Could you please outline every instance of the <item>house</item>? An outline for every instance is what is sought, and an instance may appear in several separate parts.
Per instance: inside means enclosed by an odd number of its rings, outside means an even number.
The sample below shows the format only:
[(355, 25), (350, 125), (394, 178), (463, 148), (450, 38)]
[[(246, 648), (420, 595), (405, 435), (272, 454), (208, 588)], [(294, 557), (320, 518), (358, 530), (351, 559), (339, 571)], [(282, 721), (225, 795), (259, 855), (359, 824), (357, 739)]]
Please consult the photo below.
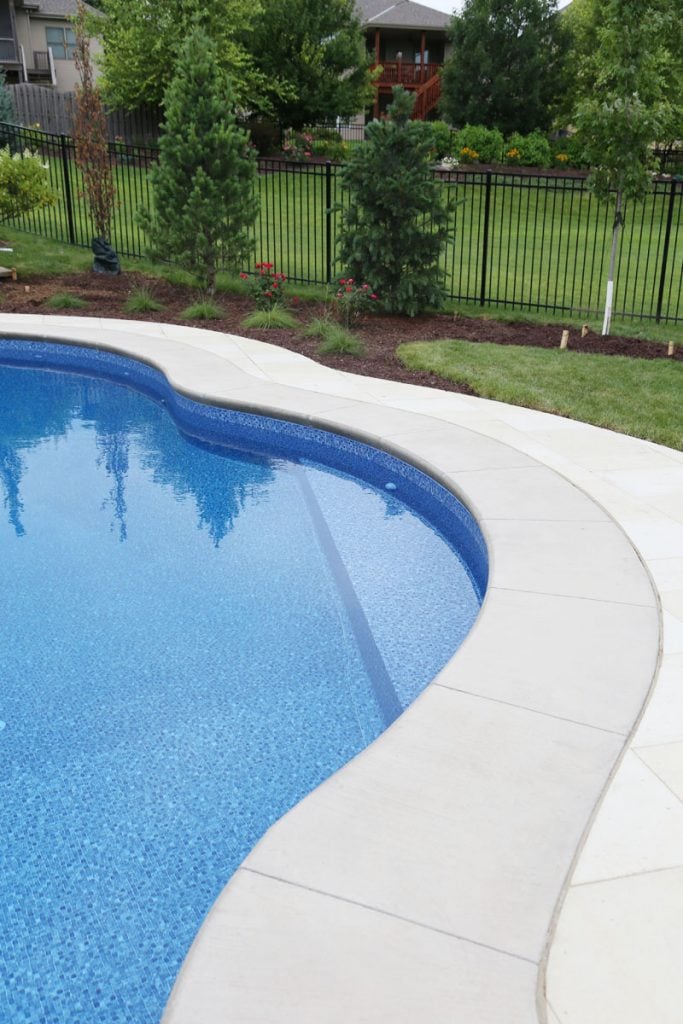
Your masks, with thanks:
[[(4, 68), (7, 82), (11, 84), (31, 83), (50, 87), (61, 93), (72, 92), (79, 80), (73, 57), (75, 44), (75, 35), (71, 21), (77, 10), (77, 0), (0, 0), (0, 66)], [(91, 44), (93, 53), (97, 51), (99, 45), (92, 39)], [(86, 4), (88, 11), (95, 10)]]
[(356, 7), (365, 33), (368, 50), (373, 59), (373, 68), (381, 67), (381, 73), (375, 84), (376, 89), (372, 117), (379, 118), (391, 101), (392, 87), (399, 84), (417, 94), (413, 117), (422, 120), (435, 118), (441, 91), (441, 72), (448, 49), (447, 30), (451, 19), (448, 14), (409, 0), (356, 0)]

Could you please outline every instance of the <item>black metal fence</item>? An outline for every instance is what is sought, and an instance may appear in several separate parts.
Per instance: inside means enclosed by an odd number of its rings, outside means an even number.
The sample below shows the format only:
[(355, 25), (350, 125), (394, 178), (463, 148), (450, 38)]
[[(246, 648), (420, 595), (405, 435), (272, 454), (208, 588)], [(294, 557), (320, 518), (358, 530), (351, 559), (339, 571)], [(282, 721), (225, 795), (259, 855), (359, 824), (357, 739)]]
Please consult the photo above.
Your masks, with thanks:
[[(449, 241), (441, 263), (447, 295), (462, 304), (589, 316), (601, 314), (612, 233), (613, 209), (598, 203), (587, 188), (585, 176), (458, 170), (436, 171), (449, 209)], [(295, 163), (280, 159), (260, 159), (258, 165), (259, 213), (254, 229), (254, 261), (268, 261), (294, 281), (326, 285), (344, 272), (336, 253), (341, 209), (348, 200), (341, 186), (341, 166), (329, 163)], [(654, 181), (652, 192), (644, 202), (627, 207), (619, 246), (614, 299), (615, 318), (683, 323), (683, 181), (661, 178)], [(56, 204), (11, 220), (12, 225), (48, 238), (89, 247), (93, 229), (75, 158), (75, 148), (71, 138), (0, 124), (0, 145), (9, 145), (15, 153), (28, 149), (40, 154), (48, 164), (51, 185), (58, 197)], [(111, 241), (121, 256), (140, 256), (145, 254), (145, 238), (135, 219), (137, 208), (151, 204), (149, 171), (159, 155), (156, 148), (110, 143), (109, 154), (118, 196), (111, 226)]]

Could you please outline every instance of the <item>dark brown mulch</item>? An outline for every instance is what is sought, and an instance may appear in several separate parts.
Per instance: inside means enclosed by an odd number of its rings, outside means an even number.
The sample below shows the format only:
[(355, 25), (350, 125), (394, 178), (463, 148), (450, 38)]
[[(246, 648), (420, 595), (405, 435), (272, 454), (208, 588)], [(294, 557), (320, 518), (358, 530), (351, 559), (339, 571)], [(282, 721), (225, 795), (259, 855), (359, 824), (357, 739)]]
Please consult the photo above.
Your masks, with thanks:
[[(519, 322), (510, 323), (484, 316), (477, 318), (448, 314), (433, 314), (411, 318), (389, 315), (367, 316), (356, 330), (367, 352), (361, 358), (348, 355), (319, 355), (317, 339), (303, 338), (297, 330), (246, 330), (240, 324), (254, 306), (247, 297), (219, 294), (215, 300), (225, 315), (218, 320), (194, 321), (194, 325), (225, 333), (236, 333), (291, 349), (331, 367), (375, 377), (470, 393), (475, 392), (430, 373), (408, 370), (395, 356), (396, 347), (403, 342), (454, 339), (509, 345), (529, 345), (547, 348), (558, 348), (562, 331), (561, 324), (542, 325)], [(198, 299), (195, 290), (130, 272), (114, 277), (85, 273), (32, 278), (29, 282), (0, 282), (0, 308), (3, 312), (68, 314), (188, 324), (181, 312)], [(666, 358), (666, 344), (632, 338), (603, 338), (591, 331), (582, 339), (578, 329), (569, 329), (569, 348), (574, 351), (650, 359)], [(131, 314), (125, 312), (124, 303), (131, 292), (144, 285), (165, 307), (160, 312)], [(65, 293), (82, 298), (88, 305), (80, 310), (52, 310), (44, 304), (52, 295)], [(295, 312), (301, 326), (324, 311), (321, 303), (302, 301)], [(678, 347), (674, 359), (683, 360), (683, 349)]]

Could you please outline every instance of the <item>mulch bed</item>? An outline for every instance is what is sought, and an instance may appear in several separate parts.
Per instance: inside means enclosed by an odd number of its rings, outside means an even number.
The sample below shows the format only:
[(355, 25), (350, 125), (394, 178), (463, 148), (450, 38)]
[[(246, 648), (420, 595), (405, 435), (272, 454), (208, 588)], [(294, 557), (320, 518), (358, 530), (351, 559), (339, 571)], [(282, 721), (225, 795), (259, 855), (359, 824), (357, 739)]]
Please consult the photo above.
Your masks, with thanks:
[[(219, 294), (215, 299), (225, 315), (219, 320), (191, 322), (182, 317), (182, 311), (198, 299), (193, 288), (178, 286), (134, 272), (127, 272), (118, 277), (107, 277), (89, 272), (84, 273), (31, 278), (29, 283), (4, 281), (0, 283), (0, 309), (5, 312), (86, 315), (124, 319), (190, 324), (224, 333), (239, 334), (293, 350), (330, 367), (375, 377), (474, 394), (468, 387), (449, 382), (431, 373), (409, 370), (395, 356), (396, 347), (403, 342), (453, 339), (509, 345), (529, 345), (546, 348), (558, 348), (562, 331), (561, 324), (542, 325), (448, 314), (432, 314), (412, 318), (388, 315), (367, 316), (356, 330), (367, 350), (362, 357), (318, 354), (318, 339), (304, 338), (295, 330), (246, 330), (240, 324), (254, 306), (248, 297)], [(667, 358), (665, 344), (633, 338), (604, 338), (590, 331), (583, 339), (578, 329), (569, 329), (569, 349), (576, 352), (634, 357), (645, 359)], [(123, 306), (130, 293), (144, 285), (165, 308), (155, 313), (127, 314)], [(88, 303), (80, 310), (52, 310), (44, 304), (52, 295), (64, 293), (79, 297)], [(303, 327), (310, 319), (323, 313), (323, 304), (302, 300), (294, 313)], [(673, 358), (683, 361), (683, 348), (678, 347)]]

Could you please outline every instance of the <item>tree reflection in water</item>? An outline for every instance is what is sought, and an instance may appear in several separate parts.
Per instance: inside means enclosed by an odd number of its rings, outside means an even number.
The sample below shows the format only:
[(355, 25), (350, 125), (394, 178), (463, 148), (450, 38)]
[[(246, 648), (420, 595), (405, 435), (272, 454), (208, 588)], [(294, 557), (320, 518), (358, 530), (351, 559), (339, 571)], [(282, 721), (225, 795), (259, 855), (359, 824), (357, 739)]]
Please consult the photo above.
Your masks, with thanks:
[(188, 440), (174, 425), (162, 405), (132, 389), (103, 380), (41, 369), (0, 366), (0, 477), (8, 519), (18, 537), (25, 535), (25, 510), (20, 487), (26, 471), (26, 452), (42, 444), (64, 438), (75, 425), (94, 431), (98, 466), (103, 469), (112, 485), (101, 507), (112, 515), (111, 529), (116, 530), (121, 543), (128, 538), (126, 483), (132, 458), (158, 486), (171, 490), (176, 499), (194, 501), (199, 528), (207, 531), (216, 548), (232, 529), (247, 500), (255, 500), (274, 478), (269, 457), (231, 452), (230, 459), (223, 457), (227, 450)]

